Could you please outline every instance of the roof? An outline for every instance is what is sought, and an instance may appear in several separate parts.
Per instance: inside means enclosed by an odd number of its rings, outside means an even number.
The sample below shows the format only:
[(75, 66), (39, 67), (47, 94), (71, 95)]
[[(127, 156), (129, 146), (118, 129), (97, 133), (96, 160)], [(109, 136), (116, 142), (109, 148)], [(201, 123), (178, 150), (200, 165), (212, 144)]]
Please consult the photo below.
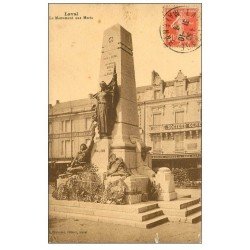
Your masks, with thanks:
[(176, 81), (167, 81), (165, 82), (166, 86), (165, 84), (166, 87), (173, 86), (174, 86), (174, 82)]
[[(193, 77), (183, 78), (184, 81), (186, 78), (188, 83), (198, 82), (200, 78), (200, 76), (195, 76)], [(170, 80), (172, 81), (165, 81), (166, 87), (173, 86), (174, 86), (175, 80)]]
[(136, 88), (137, 93), (141, 93), (146, 91), (147, 90), (152, 89), (152, 86), (151, 85), (147, 85), (145, 86), (141, 86)]
[(63, 113), (80, 112), (86, 110), (91, 110), (92, 106), (95, 104), (95, 100), (88, 98), (84, 98), (86, 99), (81, 99), (77, 100), (58, 103), (52, 106), (49, 110), (49, 115), (55, 114), (54, 115)]
[(71, 108), (81, 106), (91, 105), (93, 102), (94, 101), (88, 98), (84, 98), (86, 99), (81, 99), (70, 101), (59, 103), (56, 104), (52, 107), (55, 109), (60, 108), (58, 109), (65, 108)]
[(188, 82), (190, 82), (190, 83), (199, 81), (200, 77), (201, 76), (193, 76), (195, 77), (191, 77), (187, 78)]

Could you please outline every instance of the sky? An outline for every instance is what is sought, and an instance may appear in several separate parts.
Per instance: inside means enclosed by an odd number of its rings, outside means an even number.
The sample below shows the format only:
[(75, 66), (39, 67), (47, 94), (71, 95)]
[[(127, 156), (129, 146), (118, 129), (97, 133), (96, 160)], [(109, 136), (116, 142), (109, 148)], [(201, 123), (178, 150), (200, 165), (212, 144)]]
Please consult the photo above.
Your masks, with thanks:
[[(135, 70), (136, 86), (151, 85), (151, 74), (154, 69), (159, 74), (163, 80), (173, 80), (180, 69), (188, 77), (199, 75), (201, 72), (201, 48), (189, 53), (177, 53), (171, 50), (164, 45), (160, 35), (159, 29), (162, 24), (163, 16), (163, 4), (49, 4), (49, 11), (49, 103), (54, 105), (57, 99), (61, 102), (87, 98), (90, 93), (96, 93), (99, 89), (99, 72), (103, 32), (108, 28), (118, 23), (128, 30), (132, 35)], [(65, 17), (65, 13), (77, 12), (80, 17), (87, 16), (94, 19), (64, 20), (55, 19), (56, 16), (61, 17)]]

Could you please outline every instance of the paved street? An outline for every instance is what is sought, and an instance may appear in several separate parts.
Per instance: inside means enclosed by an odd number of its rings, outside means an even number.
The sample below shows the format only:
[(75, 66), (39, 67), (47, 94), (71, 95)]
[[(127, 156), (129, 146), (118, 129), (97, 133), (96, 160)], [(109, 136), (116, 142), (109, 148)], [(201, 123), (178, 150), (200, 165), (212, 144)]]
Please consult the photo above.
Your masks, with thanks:
[(89, 221), (80, 219), (60, 219), (50, 218), (49, 227), (49, 242), (54, 243), (60, 242), (61, 243), (154, 243), (157, 232), (159, 237), (159, 243), (199, 243), (200, 241), (199, 237), (201, 228), (201, 222), (193, 224), (174, 222), (169, 222), (155, 227), (151, 229), (144, 229), (120, 225), (98, 222)]

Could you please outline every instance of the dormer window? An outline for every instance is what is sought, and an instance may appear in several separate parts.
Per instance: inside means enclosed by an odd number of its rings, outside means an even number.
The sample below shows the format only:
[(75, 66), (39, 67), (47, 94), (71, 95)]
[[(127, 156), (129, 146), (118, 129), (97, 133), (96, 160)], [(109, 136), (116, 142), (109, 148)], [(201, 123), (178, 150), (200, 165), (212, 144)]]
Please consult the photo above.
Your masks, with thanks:
[(161, 91), (159, 90), (155, 90), (154, 93), (154, 99), (156, 100), (161, 98)]
[(176, 92), (176, 96), (180, 96), (184, 95), (184, 86), (182, 85), (177, 86), (175, 88)]

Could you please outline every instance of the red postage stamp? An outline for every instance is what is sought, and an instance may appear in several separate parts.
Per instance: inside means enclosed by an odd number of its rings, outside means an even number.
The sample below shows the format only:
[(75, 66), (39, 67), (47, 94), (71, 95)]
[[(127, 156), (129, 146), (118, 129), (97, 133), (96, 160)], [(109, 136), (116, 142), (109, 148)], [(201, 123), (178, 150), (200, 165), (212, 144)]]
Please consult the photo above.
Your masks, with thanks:
[(194, 50), (200, 46), (200, 12), (199, 8), (179, 6), (174, 8), (170, 8), (167, 6), (165, 6), (163, 12), (163, 18), (162, 37), (164, 44), (168, 47), (177, 52), (183, 52), (181, 53), (189, 52)]

